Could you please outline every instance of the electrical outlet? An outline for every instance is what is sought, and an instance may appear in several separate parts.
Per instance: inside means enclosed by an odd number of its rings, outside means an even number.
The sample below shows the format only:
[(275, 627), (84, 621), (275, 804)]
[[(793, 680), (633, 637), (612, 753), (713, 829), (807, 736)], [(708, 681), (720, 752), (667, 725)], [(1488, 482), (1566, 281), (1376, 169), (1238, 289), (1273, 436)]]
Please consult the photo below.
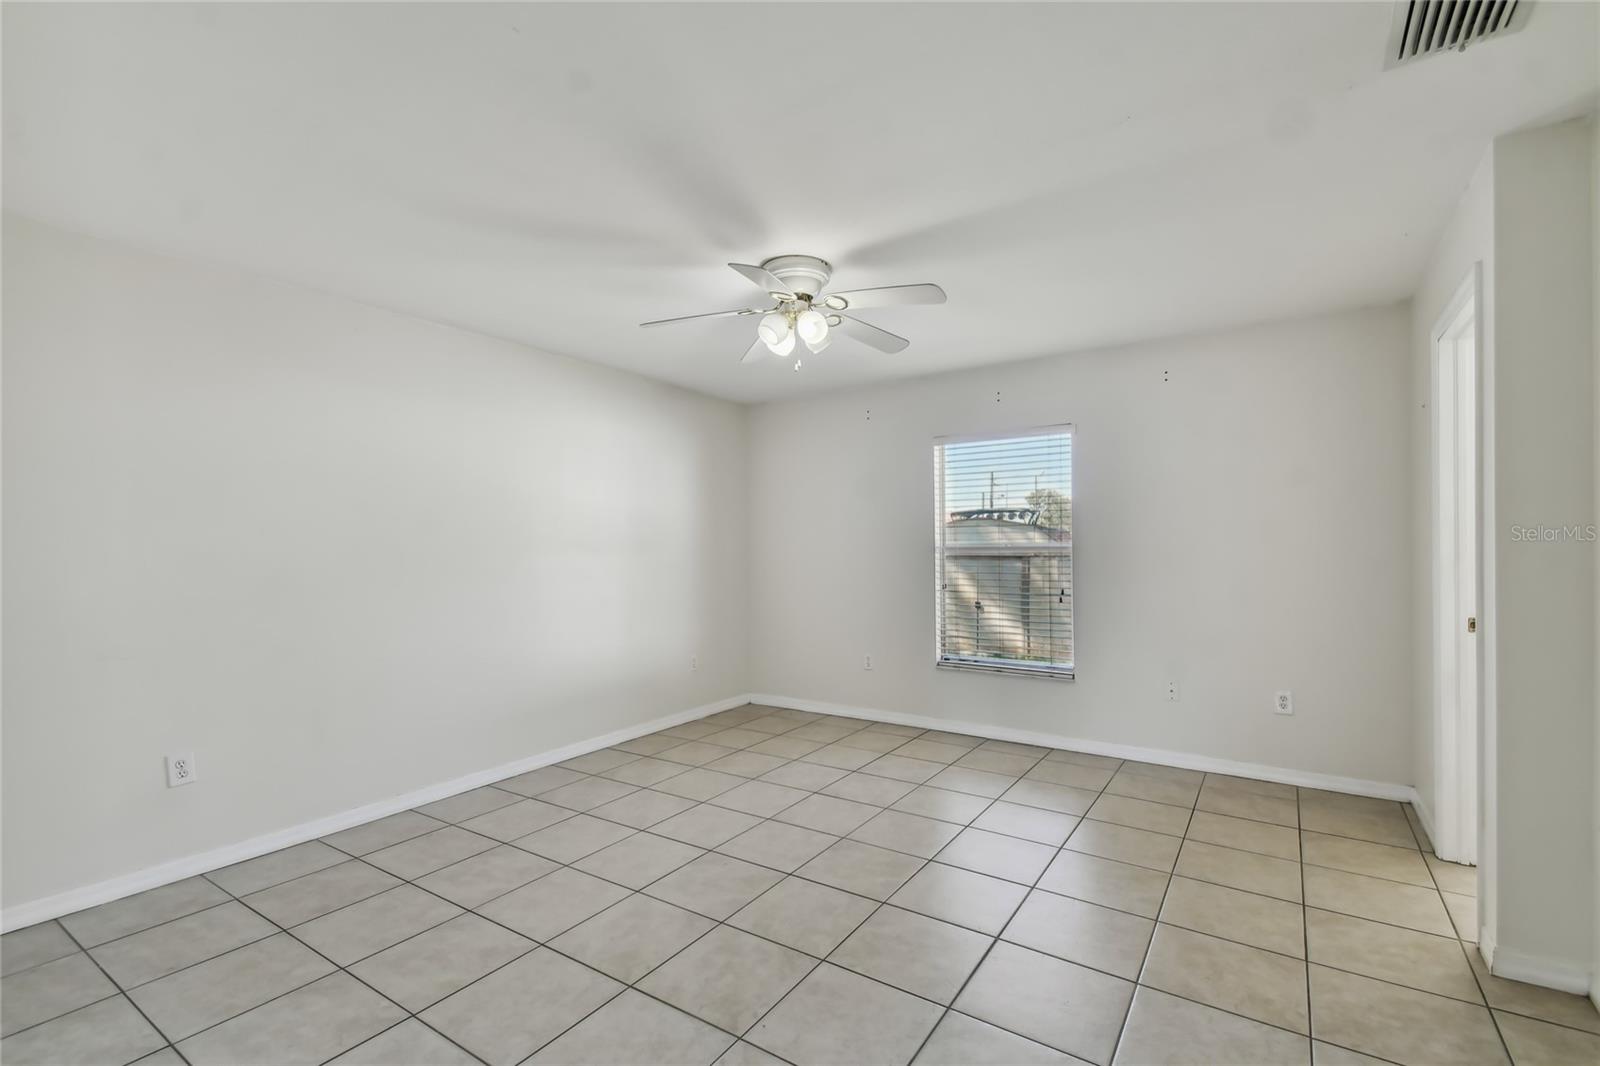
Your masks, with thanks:
[(197, 775), (197, 769), (193, 753), (168, 754), (165, 760), (166, 766), (168, 787), (177, 787), (193, 783)]
[(864, 657), (864, 663), (863, 668), (867, 671), (871, 671), (874, 669), (873, 658), (872, 654), (866, 654)]
[(1292, 692), (1288, 690), (1281, 690), (1275, 693), (1273, 710), (1276, 714), (1285, 715), (1294, 715)]
[(1166, 698), (1167, 702), (1179, 702), (1179, 687), (1176, 681), (1167, 681)]

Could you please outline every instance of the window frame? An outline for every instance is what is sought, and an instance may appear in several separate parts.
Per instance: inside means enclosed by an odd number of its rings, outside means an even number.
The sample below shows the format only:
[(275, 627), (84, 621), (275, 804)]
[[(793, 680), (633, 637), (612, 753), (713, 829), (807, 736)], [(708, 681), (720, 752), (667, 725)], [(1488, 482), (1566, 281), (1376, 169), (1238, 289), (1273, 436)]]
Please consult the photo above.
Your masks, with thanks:
[(946, 445), (1017, 439), (1029, 437), (1066, 435), (1068, 447), (1068, 500), (1075, 500), (1075, 480), (1073, 470), (1077, 441), (1076, 423), (1062, 422), (1017, 429), (935, 436), (932, 441), (933, 480), (935, 528), (934, 637), (935, 665), (936, 669), (1069, 681), (1075, 680), (1077, 670), (1075, 556), (1075, 509), (1069, 529), (1068, 544), (1064, 551), (1047, 553), (1065, 555), (1071, 595), (1068, 612), (1072, 627), (1072, 662), (1062, 665), (1041, 665), (1020, 660), (948, 656), (943, 652), (945, 620), (945, 576), (946, 554), (944, 531), (946, 519), (943, 450)]

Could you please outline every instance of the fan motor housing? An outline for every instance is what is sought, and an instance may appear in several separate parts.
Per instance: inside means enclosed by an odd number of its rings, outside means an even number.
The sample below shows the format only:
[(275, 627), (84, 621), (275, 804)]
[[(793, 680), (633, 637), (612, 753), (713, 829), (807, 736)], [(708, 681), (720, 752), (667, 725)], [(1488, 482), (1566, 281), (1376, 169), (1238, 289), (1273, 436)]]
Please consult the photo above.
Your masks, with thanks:
[(804, 255), (785, 255), (770, 258), (762, 262), (760, 266), (779, 278), (795, 294), (813, 297), (822, 291), (831, 277), (832, 266), (826, 261), (816, 257)]

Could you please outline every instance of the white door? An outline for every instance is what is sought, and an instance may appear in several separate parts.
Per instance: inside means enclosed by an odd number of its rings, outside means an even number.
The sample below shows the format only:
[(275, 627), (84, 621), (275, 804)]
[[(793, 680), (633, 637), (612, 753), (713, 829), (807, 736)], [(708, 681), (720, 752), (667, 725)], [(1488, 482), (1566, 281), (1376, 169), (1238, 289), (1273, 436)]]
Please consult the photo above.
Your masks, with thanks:
[(1478, 812), (1479, 665), (1478, 660), (1479, 564), (1479, 514), (1477, 273), (1476, 268), (1441, 318), (1434, 334), (1435, 567), (1436, 755), (1436, 852), (1441, 859), (1476, 865), (1479, 835)]

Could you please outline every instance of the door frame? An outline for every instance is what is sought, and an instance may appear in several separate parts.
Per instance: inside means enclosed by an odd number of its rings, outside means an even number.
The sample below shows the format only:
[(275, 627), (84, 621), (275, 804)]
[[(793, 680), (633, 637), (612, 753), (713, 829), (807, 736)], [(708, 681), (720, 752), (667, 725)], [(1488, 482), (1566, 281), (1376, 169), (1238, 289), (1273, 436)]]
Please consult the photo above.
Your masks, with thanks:
[[(1484, 338), (1481, 264), (1475, 264), (1437, 319), (1430, 335), (1432, 420), (1430, 446), (1432, 457), (1432, 624), (1434, 773), (1434, 849), (1440, 859), (1477, 865), (1483, 833), (1484, 788), (1484, 588)], [(1461, 334), (1465, 314), (1471, 312), (1471, 408), (1462, 412), (1455, 338)], [(1472, 491), (1472, 540), (1469, 558), (1462, 558), (1458, 546), (1457, 512), (1466, 487)], [(1470, 417), (1470, 471), (1445, 462), (1446, 455), (1460, 454), (1462, 430)], [(1477, 633), (1469, 638), (1466, 633), (1467, 615), (1477, 618)]]

